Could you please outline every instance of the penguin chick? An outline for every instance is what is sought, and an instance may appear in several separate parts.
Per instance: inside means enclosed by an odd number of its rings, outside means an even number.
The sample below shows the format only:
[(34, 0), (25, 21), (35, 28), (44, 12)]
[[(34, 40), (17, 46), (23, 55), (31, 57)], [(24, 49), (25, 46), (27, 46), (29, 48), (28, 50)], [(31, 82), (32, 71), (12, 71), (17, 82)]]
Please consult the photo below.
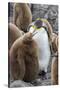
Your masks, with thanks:
[(16, 3), (14, 9), (14, 23), (17, 27), (25, 32), (27, 31), (28, 24), (29, 25), (32, 21), (32, 14), (30, 9), (28, 5), (26, 4), (28, 3)]
[(51, 84), (54, 85), (58, 85), (58, 57), (53, 57), (52, 59), (51, 72)]
[(15, 25), (11, 23), (9, 23), (8, 26), (8, 38), (9, 36), (8, 41), (8, 48), (10, 49), (15, 40), (23, 35), (25, 33), (21, 30), (19, 30), (19, 28)]
[(53, 55), (52, 59), (51, 72), (51, 84), (56, 85), (58, 85), (58, 36), (54, 33), (52, 33), (51, 39), (52, 37), (51, 41), (52, 39), (51, 43), (52, 43), (53, 54), (54, 56)]
[(58, 35), (54, 33), (52, 33), (51, 36), (51, 42), (53, 51), (55, 54), (58, 50)]
[(21, 37), (16, 40), (13, 44), (10, 50), (10, 60), (11, 64), (10, 62), (11, 66), (11, 72), (14, 79), (23, 79), (25, 81), (31, 81), (35, 79), (37, 77), (38, 73), (39, 69), (38, 71), (39, 68), (37, 50), (37, 46), (36, 42), (32, 39), (32, 34), (29, 32), (25, 34)]

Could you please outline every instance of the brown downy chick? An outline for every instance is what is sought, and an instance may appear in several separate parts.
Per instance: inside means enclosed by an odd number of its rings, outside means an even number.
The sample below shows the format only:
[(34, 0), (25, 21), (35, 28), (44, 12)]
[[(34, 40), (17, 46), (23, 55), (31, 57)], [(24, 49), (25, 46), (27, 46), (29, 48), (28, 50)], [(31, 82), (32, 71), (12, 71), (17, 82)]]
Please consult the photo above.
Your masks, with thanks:
[(9, 36), (8, 41), (8, 48), (10, 49), (15, 40), (23, 35), (25, 33), (21, 30), (19, 30), (19, 28), (15, 25), (11, 23), (9, 23), (8, 26), (8, 38)]
[(52, 48), (54, 53), (56, 53), (58, 50), (58, 35), (54, 33), (52, 33), (51, 38)]
[(16, 3), (14, 9), (14, 22), (18, 28), (24, 31), (25, 33), (27, 30), (28, 25), (32, 22), (32, 15), (31, 11), (29, 7), (26, 3)]
[(51, 70), (51, 84), (56, 85), (58, 85), (58, 57), (53, 57), (52, 61)]
[(52, 59), (51, 72), (51, 84), (56, 85), (58, 85), (58, 36), (54, 33), (52, 33), (52, 45), (53, 53), (54, 57), (53, 55)]
[(29, 32), (25, 34), (14, 42), (10, 50), (10, 58), (11, 72), (13, 78), (16, 79), (22, 79), (26, 81), (31, 81), (35, 79), (37, 77), (39, 69), (38, 71), (39, 68), (38, 63), (37, 47), (37, 44), (36, 43), (32, 38), (32, 33)]

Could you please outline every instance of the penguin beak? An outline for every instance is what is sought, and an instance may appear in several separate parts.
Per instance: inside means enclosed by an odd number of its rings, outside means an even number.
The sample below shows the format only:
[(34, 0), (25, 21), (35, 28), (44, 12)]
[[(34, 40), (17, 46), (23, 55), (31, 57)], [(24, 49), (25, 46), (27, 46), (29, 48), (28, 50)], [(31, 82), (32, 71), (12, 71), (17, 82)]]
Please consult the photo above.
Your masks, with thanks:
[(31, 26), (29, 31), (32, 35), (32, 37), (36, 34), (39, 32), (35, 32), (36, 30), (35, 26)]
[(38, 33), (39, 32), (34, 32), (32, 35), (32, 37)]
[(40, 20), (37, 20), (33, 22), (28, 26), (27, 31), (30, 31), (28, 32), (32, 33), (32, 38), (35, 34), (39, 33), (37, 32), (36, 31), (39, 27), (40, 29), (43, 24), (44, 23)]

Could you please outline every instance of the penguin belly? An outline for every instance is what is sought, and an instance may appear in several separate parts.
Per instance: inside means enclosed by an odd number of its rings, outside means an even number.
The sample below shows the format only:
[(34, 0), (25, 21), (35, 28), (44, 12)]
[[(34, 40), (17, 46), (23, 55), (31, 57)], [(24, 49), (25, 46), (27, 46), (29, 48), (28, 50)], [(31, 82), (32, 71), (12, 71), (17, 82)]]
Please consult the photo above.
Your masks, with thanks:
[(35, 31), (37, 32), (33, 37), (33, 38), (36, 42), (38, 47), (38, 56), (39, 68), (39, 72), (42, 71), (48, 72), (47, 71), (47, 70), (50, 58), (50, 49), (49, 45), (48, 36), (46, 31), (43, 27), (42, 30)]

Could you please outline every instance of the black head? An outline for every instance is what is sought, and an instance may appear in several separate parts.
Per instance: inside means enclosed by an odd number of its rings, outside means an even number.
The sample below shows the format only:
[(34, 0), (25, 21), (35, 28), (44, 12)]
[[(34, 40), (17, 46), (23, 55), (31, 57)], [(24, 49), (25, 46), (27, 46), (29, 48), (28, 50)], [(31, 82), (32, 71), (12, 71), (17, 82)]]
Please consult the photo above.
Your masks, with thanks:
[(30, 28), (32, 26), (36, 26), (37, 29), (43, 27), (43, 21), (41, 20), (36, 20), (30, 24), (27, 29), (28, 32)]
[(36, 20), (34, 23), (34, 24), (37, 28), (41, 28), (43, 26), (43, 22), (40, 20)]

